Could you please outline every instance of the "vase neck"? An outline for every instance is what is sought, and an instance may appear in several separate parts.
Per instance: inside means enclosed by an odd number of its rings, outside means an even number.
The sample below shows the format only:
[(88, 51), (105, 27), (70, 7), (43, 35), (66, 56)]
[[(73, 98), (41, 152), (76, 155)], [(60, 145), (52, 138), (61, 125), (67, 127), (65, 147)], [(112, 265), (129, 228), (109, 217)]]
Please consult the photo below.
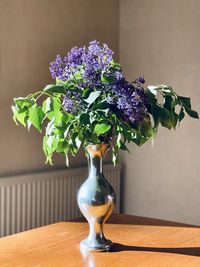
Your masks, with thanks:
[(89, 173), (89, 176), (90, 178), (95, 177), (95, 178), (99, 175), (97, 174), (102, 174), (103, 170), (103, 159), (105, 154), (109, 147), (109, 144), (97, 144), (93, 145), (90, 145), (86, 147), (86, 150), (88, 154)]

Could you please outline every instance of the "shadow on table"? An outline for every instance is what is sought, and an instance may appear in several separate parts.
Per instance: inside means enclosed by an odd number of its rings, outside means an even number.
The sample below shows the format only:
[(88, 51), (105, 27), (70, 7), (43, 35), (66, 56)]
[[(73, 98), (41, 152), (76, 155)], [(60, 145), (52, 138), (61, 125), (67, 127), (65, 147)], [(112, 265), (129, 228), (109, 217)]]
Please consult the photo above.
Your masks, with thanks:
[(110, 251), (112, 254), (112, 252), (131, 251), (137, 251), (150, 252), (154, 252), (169, 253), (186, 255), (191, 256), (200, 256), (200, 247), (188, 247), (172, 248), (168, 248), (162, 247), (164, 248), (156, 247), (152, 247), (134, 246), (125, 245), (118, 243), (114, 243)]
[[(108, 219), (107, 223), (116, 224), (124, 224), (135, 225), (154, 226), (158, 226), (177, 227), (186, 227), (199, 228), (200, 226), (187, 224), (176, 222), (164, 220), (157, 219), (153, 218), (149, 218), (140, 216), (129, 215), (123, 214), (115, 214), (115, 213), (111, 215), (112, 216)], [(85, 218), (81, 217), (77, 218), (70, 221), (77, 222), (86, 222)]]

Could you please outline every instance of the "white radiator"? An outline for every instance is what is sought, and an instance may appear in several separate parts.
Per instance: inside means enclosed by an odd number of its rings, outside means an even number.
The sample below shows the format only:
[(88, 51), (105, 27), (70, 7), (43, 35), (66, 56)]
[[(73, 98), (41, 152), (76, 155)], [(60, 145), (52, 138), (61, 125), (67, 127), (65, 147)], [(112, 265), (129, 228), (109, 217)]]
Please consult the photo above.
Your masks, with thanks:
[[(87, 168), (77, 168), (75, 169), (67, 169), (48, 172), (44, 172), (5, 178), (0, 178), (0, 237), (12, 234), (52, 223), (59, 221), (63, 221), (75, 218), (81, 216), (77, 203), (76, 197), (79, 188), (87, 176), (88, 172)], [(120, 177), (121, 165), (114, 167), (110, 164), (104, 165), (104, 172), (105, 176), (112, 185), (116, 193), (117, 199), (117, 203), (115, 208), (115, 212), (120, 212)]]

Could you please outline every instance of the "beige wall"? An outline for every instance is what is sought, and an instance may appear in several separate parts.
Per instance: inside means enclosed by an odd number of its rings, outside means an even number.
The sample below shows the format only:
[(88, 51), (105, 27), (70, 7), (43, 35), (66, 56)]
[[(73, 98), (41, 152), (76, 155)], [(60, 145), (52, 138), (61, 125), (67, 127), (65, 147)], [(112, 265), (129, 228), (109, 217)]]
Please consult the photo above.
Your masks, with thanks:
[[(47, 168), (53, 168), (44, 165), (45, 159), (41, 148), (42, 144), (42, 137), (34, 128), (29, 132), (23, 127), (16, 127), (12, 120), (11, 106), (13, 97), (24, 96), (35, 90), (41, 89), (45, 85), (52, 82), (49, 72), (49, 62), (53, 60), (57, 54), (63, 55), (72, 47), (86, 44), (93, 39), (108, 43), (113, 50), (117, 53), (118, 49), (118, 0), (87, 0), (83, 1), (79, 0), (1, 0), (0, 3), (0, 176), (35, 171)], [(72, 166), (77, 165), (81, 165), (85, 162), (82, 153), (79, 157), (72, 159)], [(57, 156), (55, 160), (55, 167), (64, 166), (64, 158)]]
[[(118, 29), (120, 34), (120, 60), (128, 79), (133, 79), (140, 74), (144, 74), (148, 84), (166, 83), (170, 84), (181, 94), (191, 96), (194, 108), (200, 112), (200, 92), (198, 87), (200, 68), (200, 0), (120, 0), (120, 27), (118, 27), (118, 0), (84, 0), (0, 0), (0, 150), (0, 176), (35, 171), (52, 167), (43, 165), (45, 160), (41, 147), (43, 137), (33, 129), (29, 133), (22, 127), (16, 127), (11, 118), (12, 114), (10, 108), (13, 97), (26, 95), (34, 90), (40, 89), (46, 84), (52, 81), (48, 69), (50, 61), (54, 59), (57, 53), (64, 54), (74, 45), (82, 45), (93, 39), (97, 39), (108, 43), (114, 51), (118, 52)], [(200, 125), (199, 121), (186, 119), (176, 133), (160, 129), (154, 147), (150, 143), (139, 149), (135, 145), (130, 146), (132, 154), (122, 154), (122, 161), (124, 165), (124, 195), (123, 204), (125, 212), (135, 214), (200, 224), (200, 174), (200, 143), (199, 139)], [(81, 165), (85, 162), (82, 153), (76, 158), (72, 160), (72, 166)], [(64, 165), (64, 159), (60, 156), (56, 156), (54, 169)]]
[[(127, 78), (132, 79), (140, 74), (144, 74), (148, 84), (163, 84), (167, 83), (173, 86), (180, 95), (190, 96), (192, 99), (193, 107), (200, 113), (200, 91), (199, 87), (200, 67), (200, 0), (121, 0), (120, 7), (120, 61), (124, 68)], [(123, 154), (122, 159), (125, 167), (124, 176), (124, 211), (127, 213), (160, 218), (180, 221), (190, 223), (200, 224), (200, 121), (187, 118), (177, 130), (176, 132), (170, 132), (166, 129), (160, 129), (153, 148), (150, 143), (141, 148), (130, 145), (131, 155)]]

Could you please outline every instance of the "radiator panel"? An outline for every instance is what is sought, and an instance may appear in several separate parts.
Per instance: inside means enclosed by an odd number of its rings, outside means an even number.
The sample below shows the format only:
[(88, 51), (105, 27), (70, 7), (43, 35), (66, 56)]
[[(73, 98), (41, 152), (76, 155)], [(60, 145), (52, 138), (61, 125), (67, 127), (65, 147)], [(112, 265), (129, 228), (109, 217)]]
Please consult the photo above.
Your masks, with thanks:
[[(0, 237), (6, 236), (12, 234), (59, 221), (64, 221), (78, 217), (81, 215), (78, 207), (76, 198), (79, 187), (84, 181), (88, 173), (87, 168), (78, 168), (74, 169), (68, 169), (24, 175), (5, 178), (0, 178)], [(117, 201), (114, 212), (120, 212), (120, 188), (121, 180), (120, 176), (121, 170), (120, 164), (115, 167), (107, 163), (104, 168), (104, 172), (105, 176), (112, 185), (116, 193)]]

